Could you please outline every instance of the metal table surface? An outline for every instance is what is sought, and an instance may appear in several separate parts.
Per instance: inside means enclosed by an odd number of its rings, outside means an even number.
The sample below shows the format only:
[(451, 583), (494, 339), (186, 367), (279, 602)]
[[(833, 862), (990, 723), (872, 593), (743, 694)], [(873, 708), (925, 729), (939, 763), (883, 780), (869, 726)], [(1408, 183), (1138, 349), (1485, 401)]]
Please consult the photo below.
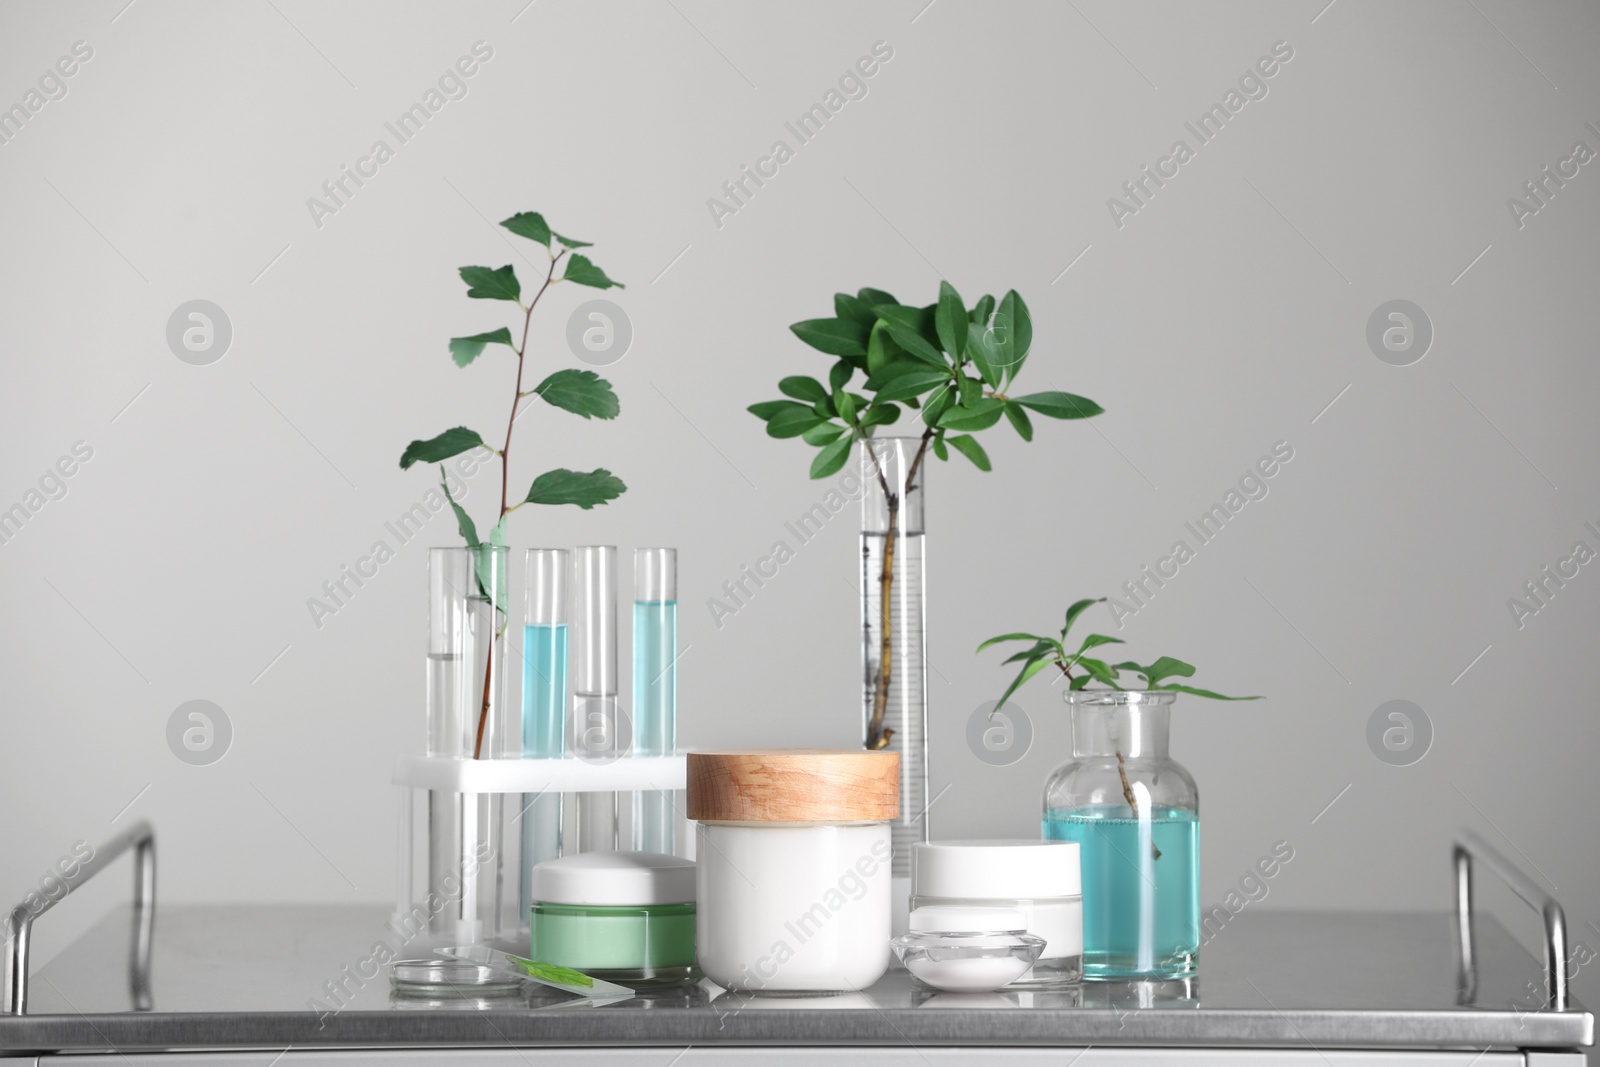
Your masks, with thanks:
[[(386, 968), (367, 966), (378, 942), (395, 943), (386, 909), (364, 906), (163, 906), (156, 921), (148, 1010), (134, 1010), (126, 958), (131, 916), (127, 907), (114, 911), (35, 974), (27, 1015), (0, 1015), (0, 1051), (401, 1047), (822, 1045), (1165, 1046), (1301, 1049), (1561, 1048), (1592, 1044), (1593, 1015), (1575, 1003), (1563, 1011), (1543, 1010), (1542, 965), (1487, 914), (1478, 918), (1476, 990), (1459, 993), (1454, 917), (1447, 913), (1295, 912), (1246, 907), (1203, 947), (1199, 978), (1170, 983), (1093, 983), (1051, 994), (937, 995), (895, 972), (862, 994), (820, 997), (739, 997), (704, 984), (599, 1007), (574, 1007), (565, 995), (533, 993), (500, 1000), (425, 1000), (392, 994)], [(342, 1004), (328, 992), (342, 983)], [(418, 955), (415, 943), (399, 955)]]

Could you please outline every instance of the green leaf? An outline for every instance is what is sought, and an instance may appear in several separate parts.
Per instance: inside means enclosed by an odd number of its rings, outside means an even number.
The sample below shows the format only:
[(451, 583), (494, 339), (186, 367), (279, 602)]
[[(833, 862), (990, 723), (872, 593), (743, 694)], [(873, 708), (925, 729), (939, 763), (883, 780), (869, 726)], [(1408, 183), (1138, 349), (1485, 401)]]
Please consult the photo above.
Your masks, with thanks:
[(537, 242), (549, 248), (552, 233), (541, 213), (535, 212), (522, 212), (502, 221), (500, 225), (516, 234)]
[(1031, 346), (1032, 331), (1031, 318), (1025, 303), (1016, 290), (1010, 290), (1002, 299), (994, 319), (997, 347), (996, 366), (1005, 373), (1008, 378), (1014, 380), (1019, 372)]
[(1056, 391), (1048, 391), (1009, 398), (1014, 402), (1049, 417), (1060, 419), (1070, 419), (1090, 417), (1102, 413), (1104, 409), (1092, 400), (1072, 394)]
[(1212, 691), (1175, 683), (1169, 683), (1163, 685), (1149, 687), (1156, 691), (1174, 691), (1211, 699), (1234, 701), (1263, 699), (1259, 696), (1232, 697), (1220, 694)]
[(837, 317), (842, 320), (852, 320), (870, 329), (877, 322), (877, 316), (869, 304), (857, 297), (844, 293), (835, 293), (834, 304)]
[(1052, 665), (1053, 661), (1049, 659), (1042, 659), (1027, 663), (1003, 694), (996, 706), (997, 712), (1006, 703), (1017, 689), (1041, 671)]
[(940, 461), (948, 461), (949, 453), (942, 434), (935, 437), (933, 441), (932, 448), (935, 455)]
[(876, 390), (875, 397), (881, 401), (898, 401), (916, 397), (950, 380), (949, 372), (913, 365), (913, 369), (898, 373), (881, 387)]
[(939, 428), (959, 431), (981, 431), (994, 425), (1001, 418), (1004, 405), (1001, 401), (990, 398), (980, 398), (975, 404), (951, 408), (938, 419)]
[(833, 402), (839, 416), (846, 425), (855, 425), (857, 421), (857, 403), (854, 395), (842, 390), (834, 395)]
[(965, 407), (971, 407), (984, 398), (983, 382), (978, 379), (969, 377), (963, 374), (956, 379), (961, 404)]
[(817, 415), (826, 419), (838, 417), (839, 413), (831, 394), (815, 402), (810, 409)]
[(941, 281), (935, 320), (939, 340), (944, 349), (959, 360), (963, 358), (966, 352), (969, 321), (964, 303), (956, 290), (947, 281)]
[(1086, 637), (1079, 650), (1080, 654), (1092, 648), (1111, 643), (1127, 643), (1122, 639), (1099, 634), (1091, 634)]
[(984, 383), (992, 389), (999, 389), (1004, 375), (995, 365), (997, 354), (997, 346), (994, 333), (986, 327), (976, 327), (969, 334), (967, 346), (967, 358), (971, 360), (978, 371)]
[(458, 530), (470, 549), (477, 549), (480, 544), (474, 522), (465, 511), (454, 499), (451, 493), (442, 467), (440, 467), (441, 483), (444, 494), (454, 513), (458, 523)]
[(1060, 633), (1063, 640), (1065, 640), (1066, 635), (1078, 617), (1093, 604), (1104, 602), (1106, 598), (1090, 598), (1078, 600), (1066, 610), (1064, 625)]
[(595, 983), (593, 978), (573, 969), (535, 961), (507, 953), (506, 958), (516, 964), (531, 976), (541, 980), (564, 986), (592, 987)]
[(503, 327), (496, 330), (467, 337), (452, 338), (449, 342), (449, 350), (455, 363), (464, 368), (480, 355), (487, 344), (492, 343), (504, 344), (515, 350), (510, 331)]
[(829, 379), (830, 391), (842, 389), (851, 379), (855, 370), (854, 365), (847, 359), (841, 358), (830, 371)]
[(1040, 635), (1021, 632), (1000, 635), (987, 639), (976, 648), (975, 653), (980, 653), (999, 643), (1018, 640), (1027, 640), (1036, 642), (1050, 640)]
[(416, 462), (436, 463), (477, 447), (484, 447), (484, 441), (478, 433), (463, 427), (457, 427), (446, 431), (431, 439), (425, 440), (413, 440), (404, 451), (400, 461), (401, 469), (407, 469)]
[(812, 463), (810, 470), (810, 478), (817, 479), (828, 477), (842, 468), (848, 460), (853, 437), (846, 436), (822, 448)]
[(520, 284), (511, 265), (506, 265), (497, 269), (478, 266), (459, 267), (459, 275), (469, 287), (467, 294), (468, 298), (516, 301), (520, 298)]
[(592, 247), (593, 243), (574, 239), (561, 235), (552, 231), (552, 235), (564, 246), (569, 249), (585, 247)]
[(1031, 660), (1047, 654), (1053, 651), (1054, 642), (1049, 639), (1041, 638), (1032, 646), (1007, 658), (1006, 660), (1002, 661), (1002, 665), (1025, 660)]
[(869, 335), (866, 353), (866, 370), (869, 375), (877, 375), (889, 366), (893, 365), (896, 358), (903, 350), (890, 336), (887, 325), (875, 319)]
[(814, 410), (797, 405), (795, 409), (786, 409), (775, 414), (767, 423), (767, 432), (769, 436), (780, 439), (798, 437), (826, 421), (825, 417), (817, 414)]
[(925, 425), (932, 426), (938, 426), (941, 418), (953, 407), (956, 397), (956, 391), (952, 383), (947, 382), (945, 386), (940, 387), (924, 401), (923, 418)]
[(814, 348), (832, 355), (851, 357), (865, 357), (869, 328), (853, 320), (835, 318), (806, 320), (791, 325), (790, 329), (800, 340)]
[(782, 379), (779, 384), (780, 391), (786, 395), (807, 403), (813, 404), (828, 397), (831, 392), (810, 376), (790, 376)]
[(882, 305), (875, 308), (881, 321), (885, 323), (891, 338), (911, 355), (935, 367), (946, 367), (948, 362), (936, 346), (925, 337), (922, 331), (923, 310), (896, 306)]
[(585, 255), (574, 253), (569, 257), (563, 276), (564, 280), (585, 286), (603, 289), (612, 287), (625, 288), (623, 284), (610, 279), (600, 267), (594, 264)]
[(1078, 666), (1088, 671), (1095, 680), (1114, 689), (1121, 689), (1116, 680), (1118, 676), (1116, 670), (1101, 660), (1079, 655), (1074, 657), (1072, 665)]
[(966, 434), (949, 437), (949, 444), (954, 447), (969, 459), (979, 470), (987, 472), (992, 469), (991, 463), (985, 451), (975, 438)]
[(532, 391), (552, 405), (586, 418), (613, 419), (619, 414), (620, 405), (610, 383), (591, 370), (568, 369), (553, 372)]
[(893, 296), (885, 291), (865, 287), (857, 291), (857, 298), (870, 307), (876, 309), (878, 305), (896, 305), (900, 302)]
[(1168, 656), (1162, 656), (1140, 671), (1147, 679), (1151, 685), (1158, 683), (1169, 677), (1190, 677), (1195, 673), (1195, 669), (1192, 665)]
[(982, 328), (986, 326), (995, 306), (995, 301), (993, 295), (985, 295), (978, 302), (972, 310), (969, 317), (972, 325)]
[(881, 403), (876, 401), (861, 415), (860, 426), (864, 429), (880, 425), (890, 425), (899, 420), (901, 408), (893, 403)]
[(775, 400), (750, 405), (747, 410), (764, 421), (768, 421), (780, 411), (789, 410), (809, 410), (805, 405), (789, 400)]
[(627, 487), (622, 481), (603, 468), (588, 472), (571, 471), (563, 468), (545, 472), (534, 480), (523, 503), (554, 505), (574, 505), (587, 510), (615, 499), (624, 493)]
[(800, 435), (807, 444), (815, 446), (820, 446), (828, 444), (847, 432), (847, 428), (830, 422), (826, 422)]
[(1031, 421), (1025, 409), (1009, 401), (1005, 404), (1005, 415), (1023, 440), (1031, 442), (1033, 438), (1033, 429)]
[(1092, 675), (1086, 674), (1083, 674), (1073, 677), (1069, 685), (1069, 691), (1080, 691), (1086, 688), (1093, 679)]

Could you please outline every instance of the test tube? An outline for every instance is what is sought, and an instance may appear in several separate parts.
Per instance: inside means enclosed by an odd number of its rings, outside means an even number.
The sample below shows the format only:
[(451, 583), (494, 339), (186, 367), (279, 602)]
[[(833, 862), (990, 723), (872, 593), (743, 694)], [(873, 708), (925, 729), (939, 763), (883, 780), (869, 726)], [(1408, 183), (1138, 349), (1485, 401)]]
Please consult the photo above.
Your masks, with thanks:
[[(564, 757), (568, 698), (568, 593), (570, 553), (563, 549), (529, 549), (525, 569), (526, 607), (523, 634), (523, 704), (521, 754), (524, 759), (558, 759)], [(562, 795), (554, 790), (521, 796), (520, 916), (527, 922), (531, 905), (531, 870), (533, 865), (561, 855)]]
[[(576, 557), (578, 596), (576, 646), (576, 677), (572, 723), (572, 749), (578, 758), (595, 764), (611, 763), (621, 755), (618, 736), (616, 597), (616, 546), (579, 546)], [(580, 792), (577, 816), (577, 847), (579, 852), (616, 850), (620, 844), (618, 800), (616, 792)]]
[[(640, 756), (666, 756), (676, 753), (677, 550), (672, 548), (638, 548), (635, 552), (635, 590), (633, 632), (633, 697), (634, 751)], [(676, 819), (671, 790), (639, 790), (633, 794), (632, 823), (632, 848), (637, 851), (672, 854), (676, 851)]]

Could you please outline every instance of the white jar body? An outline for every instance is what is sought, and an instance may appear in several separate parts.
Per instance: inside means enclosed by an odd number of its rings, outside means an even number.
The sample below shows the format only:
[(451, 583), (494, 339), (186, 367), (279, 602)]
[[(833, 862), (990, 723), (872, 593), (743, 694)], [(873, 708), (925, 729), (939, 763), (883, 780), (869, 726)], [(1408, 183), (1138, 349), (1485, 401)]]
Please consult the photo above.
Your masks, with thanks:
[(889, 825), (883, 822), (838, 824), (701, 822), (697, 829), (697, 954), (702, 973), (724, 988), (748, 992), (852, 991), (866, 988), (883, 976), (890, 962), (891, 867), (892, 849)]
[(1082, 976), (1083, 934), (1083, 905), (1081, 895), (1039, 898), (1003, 898), (942, 897), (919, 893), (910, 899), (913, 909), (929, 905), (950, 905), (1013, 908), (1020, 910), (1026, 918), (1026, 932), (1046, 939), (1046, 945), (1040, 957), (1029, 971), (1006, 988), (1037, 988), (1077, 982)]

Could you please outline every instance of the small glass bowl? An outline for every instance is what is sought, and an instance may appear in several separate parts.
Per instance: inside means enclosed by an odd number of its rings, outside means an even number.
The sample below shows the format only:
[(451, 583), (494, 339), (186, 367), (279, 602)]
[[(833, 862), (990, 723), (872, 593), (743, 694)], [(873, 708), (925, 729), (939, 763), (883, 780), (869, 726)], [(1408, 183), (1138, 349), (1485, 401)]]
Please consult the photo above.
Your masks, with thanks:
[(441, 958), (394, 961), (390, 966), (391, 985), (395, 994), (402, 997), (422, 997), (439, 999), (501, 997), (517, 994), (524, 984), (520, 980), (489, 967), (465, 961)]
[(995, 991), (1017, 980), (1031, 968), (1046, 946), (1045, 938), (1019, 931), (953, 932), (913, 932), (892, 939), (891, 946), (906, 969), (923, 984), (948, 992), (977, 993)]

